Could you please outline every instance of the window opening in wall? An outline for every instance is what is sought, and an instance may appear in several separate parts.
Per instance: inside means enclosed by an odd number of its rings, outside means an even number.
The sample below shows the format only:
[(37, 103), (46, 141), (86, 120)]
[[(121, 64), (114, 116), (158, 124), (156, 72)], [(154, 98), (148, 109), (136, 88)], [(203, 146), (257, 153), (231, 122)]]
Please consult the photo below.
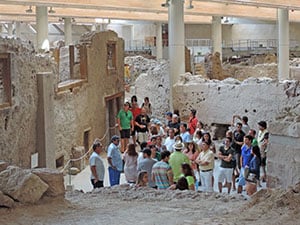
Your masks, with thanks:
[(116, 70), (116, 44), (115, 42), (109, 41), (107, 44), (107, 69), (110, 70)]
[(0, 53), (0, 108), (3, 108), (11, 106), (11, 61), (10, 57), (11, 57), (10, 53)]
[(59, 168), (64, 166), (64, 156), (63, 155), (57, 159), (56, 160), (56, 168)]
[(91, 131), (87, 130), (85, 132), (84, 130), (83, 138), (83, 142), (85, 143), (83, 143), (85, 151), (86, 152), (88, 152), (89, 148), (89, 140), (90, 132)]
[(57, 58), (59, 59), (59, 78), (58, 91), (64, 91), (69, 90), (72, 92), (73, 88), (80, 86), (87, 81), (87, 47), (84, 43), (83, 45), (71, 45), (66, 48), (66, 47), (59, 49)]

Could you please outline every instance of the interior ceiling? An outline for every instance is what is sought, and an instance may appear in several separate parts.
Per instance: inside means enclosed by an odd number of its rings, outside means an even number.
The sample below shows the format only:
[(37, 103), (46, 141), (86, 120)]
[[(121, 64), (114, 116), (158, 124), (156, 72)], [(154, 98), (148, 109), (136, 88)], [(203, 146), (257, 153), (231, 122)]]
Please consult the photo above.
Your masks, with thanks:
[[(94, 18), (103, 18), (129, 20), (154, 21), (167, 22), (168, 18), (168, 8), (160, 6), (167, 0), (29, 0), (25, 1), (21, 0), (0, 0), (0, 21), (14, 21), (35, 22), (35, 6), (42, 6), (53, 7), (54, 13), (48, 14), (49, 22), (58, 22), (58, 19), (64, 17), (73, 17), (77, 22), (90, 23), (95, 22)], [(211, 16), (237, 17), (240, 18), (251, 18), (263, 20), (275, 21), (277, 16), (277, 8), (282, 8), (290, 10), (289, 18), (291, 22), (300, 22), (300, 0), (193, 0), (192, 2), (194, 9), (186, 9), (189, 4), (190, 0), (185, 0), (185, 4), (184, 17), (185, 23), (211, 23)], [(32, 6), (33, 13), (26, 13), (25, 10)]]

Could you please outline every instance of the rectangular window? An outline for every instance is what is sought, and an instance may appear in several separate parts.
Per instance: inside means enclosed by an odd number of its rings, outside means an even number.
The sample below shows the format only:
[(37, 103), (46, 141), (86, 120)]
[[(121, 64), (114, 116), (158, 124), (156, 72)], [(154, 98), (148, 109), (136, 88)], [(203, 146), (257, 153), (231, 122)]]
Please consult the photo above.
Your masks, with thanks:
[(11, 57), (10, 53), (0, 53), (0, 109), (3, 108), (11, 106), (12, 101), (11, 96)]
[(108, 74), (114, 74), (117, 68), (116, 67), (117, 63), (116, 60), (117, 62), (116, 51), (116, 42), (110, 41), (107, 44), (107, 64)]

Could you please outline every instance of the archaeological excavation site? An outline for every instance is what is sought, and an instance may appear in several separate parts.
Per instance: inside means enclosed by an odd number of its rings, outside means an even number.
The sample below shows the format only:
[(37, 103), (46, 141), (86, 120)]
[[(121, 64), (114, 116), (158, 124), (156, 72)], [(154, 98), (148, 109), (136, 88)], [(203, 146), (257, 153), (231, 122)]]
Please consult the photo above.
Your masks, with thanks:
[[(50, 1), (0, 1), (1, 10), (0, 19), (0, 224), (11, 225), (88, 224), (157, 224), (161, 225), (188, 224), (248, 224), (298, 224), (300, 219), (300, 2), (290, 0), (228, 1), (224, 0), (208, 1), (197, 0), (109, 1), (66, 0)], [(176, 169), (172, 161), (177, 153), (187, 157), (191, 173), (186, 175), (181, 160)], [(255, 156), (259, 158), (257, 177), (252, 181), (252, 160)], [(175, 180), (177, 169), (186, 182), (187, 188), (180, 189), (180, 179)], [(229, 168), (226, 176), (221, 176), (225, 164), (232, 161), (236, 164)], [(240, 122), (243, 136), (235, 136)], [(228, 148), (233, 150), (223, 158), (223, 150)], [(206, 152), (211, 152), (211, 162), (205, 157)], [(147, 174), (147, 182), (140, 176), (143, 171)], [(190, 158), (190, 152), (197, 153), (196, 158)], [(227, 138), (233, 142), (226, 147)], [(191, 152), (188, 146), (192, 143), (194, 148)], [(208, 179), (211, 192), (206, 189)], [(143, 161), (152, 159), (151, 165)], [(210, 136), (209, 141), (205, 140), (204, 135)], [(133, 167), (134, 179), (130, 178)], [(120, 163), (123, 170), (116, 169)], [(185, 131), (190, 137), (185, 140)], [(159, 164), (159, 173), (154, 173)], [(192, 188), (188, 177), (192, 177)], [(254, 152), (257, 146), (259, 156)], [(129, 153), (132, 146), (134, 153)], [(129, 129), (124, 128), (128, 122)], [(116, 175), (117, 183), (113, 184)]]

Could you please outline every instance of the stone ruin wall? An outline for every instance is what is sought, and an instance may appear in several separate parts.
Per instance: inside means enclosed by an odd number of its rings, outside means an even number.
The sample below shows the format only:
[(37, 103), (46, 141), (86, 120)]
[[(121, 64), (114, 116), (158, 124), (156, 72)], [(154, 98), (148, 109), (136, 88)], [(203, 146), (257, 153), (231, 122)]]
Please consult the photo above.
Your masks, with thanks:
[[(176, 84), (173, 89), (174, 99), (174, 108), (180, 109), (181, 118), (185, 122), (191, 108), (196, 108), (198, 112), (197, 115), (200, 120), (209, 125), (213, 124), (230, 125), (232, 119), (232, 115), (236, 114), (249, 116), (249, 125), (258, 131), (257, 122), (260, 120), (267, 120), (271, 137), (268, 164), (269, 175), (268, 184), (269, 187), (285, 187), (297, 183), (300, 178), (300, 137), (300, 95), (299, 83), (295, 80), (279, 82), (271, 78), (277, 70), (277, 66), (272, 64), (263, 64), (265, 65), (248, 66), (254, 71), (260, 68), (259, 74), (268, 76), (263, 78), (259, 78), (251, 77), (241, 82), (238, 79), (228, 78), (222, 81), (218, 80), (209, 80), (201, 76), (194, 76), (188, 73), (181, 76), (181, 81)], [(135, 62), (135, 69), (138, 70), (139, 62), (143, 62), (144, 73), (137, 77), (135, 85), (131, 89), (130, 95), (137, 94), (138, 98), (142, 100), (142, 97), (148, 96), (153, 104), (153, 116), (163, 119), (162, 114), (170, 109), (168, 108), (169, 100), (169, 84), (167, 66), (167, 62), (158, 62), (156, 65), (154, 61), (149, 62), (142, 58), (131, 58), (131, 62)], [(157, 72), (154, 75), (153, 70)]]
[[(12, 84), (12, 106), (4, 109), (0, 109), (0, 159), (25, 168), (29, 168), (31, 164), (31, 154), (37, 153), (36, 142), (36, 128), (38, 96), (37, 89), (37, 79), (36, 74), (40, 72), (52, 72), (55, 77), (55, 83), (53, 84), (54, 94), (54, 120), (55, 148), (53, 152), (56, 158), (64, 156), (65, 163), (69, 158), (73, 146), (83, 146), (83, 134), (85, 130), (90, 130), (89, 143), (91, 144), (94, 138), (103, 136), (106, 130), (106, 108), (104, 98), (119, 93), (124, 93), (124, 90), (122, 81), (124, 72), (123, 63), (123, 54), (124, 44), (122, 39), (118, 38), (116, 33), (110, 31), (106, 32), (85, 34), (80, 43), (88, 44), (87, 56), (88, 60), (87, 71), (88, 69), (88, 82), (84, 83), (80, 86), (58, 93), (57, 88), (59, 77), (57, 65), (52, 57), (48, 55), (37, 55), (32, 44), (18, 39), (0, 39), (0, 50), (12, 52), (12, 70), (11, 74)], [(113, 75), (108, 76), (106, 61), (107, 55), (106, 44), (108, 40), (115, 41), (117, 48), (117, 73)]]
[[(72, 92), (68, 91), (61, 93), (56, 96), (55, 107), (55, 125), (57, 149), (56, 154), (56, 159), (64, 154), (66, 162), (73, 147), (83, 146), (84, 142), (83, 137), (85, 131), (89, 131), (89, 146), (95, 138), (102, 138), (106, 131), (107, 120), (106, 107), (104, 98), (115, 94), (124, 92), (123, 77), (124, 72), (123, 61), (123, 40), (117, 37), (117, 33), (110, 31), (106, 32), (94, 32), (88, 33), (82, 36), (80, 42), (82, 44), (87, 44), (87, 53), (88, 63), (87, 67), (88, 73), (88, 82), (79, 87), (74, 88)], [(107, 63), (106, 65), (107, 52), (106, 45), (107, 41), (115, 41), (117, 48), (117, 74), (111, 75), (107, 74)], [(104, 139), (103, 143), (107, 145), (107, 139)]]
[(19, 40), (21, 39), (6, 39), (0, 38), (0, 52), (7, 52), (11, 53), (11, 80), (12, 102), (12, 106), (6, 108), (0, 109), (0, 159), (5, 160), (10, 163), (19, 165), (22, 167), (30, 167), (30, 155), (36, 152), (36, 125), (38, 97), (37, 90), (37, 79), (36, 75), (38, 72), (57, 71), (50, 57), (46, 56), (38, 55), (35, 51), (32, 43)]
[(174, 101), (174, 105), (180, 109), (183, 117), (188, 115), (189, 109), (194, 108), (197, 110), (197, 116), (200, 120), (209, 125), (214, 124), (230, 124), (233, 114), (249, 116), (249, 125), (258, 131), (257, 121), (262, 120), (266, 120), (269, 125), (269, 130), (271, 134), (269, 151), (268, 156), (268, 187), (286, 187), (289, 185), (296, 184), (300, 179), (300, 138), (300, 89), (297, 81), (278, 82), (269, 78), (249, 78), (242, 82), (231, 78), (226, 79), (222, 81), (214, 80), (206, 80), (199, 76), (192, 76), (187, 74), (182, 76), (181, 81), (176, 84), (173, 89)]

